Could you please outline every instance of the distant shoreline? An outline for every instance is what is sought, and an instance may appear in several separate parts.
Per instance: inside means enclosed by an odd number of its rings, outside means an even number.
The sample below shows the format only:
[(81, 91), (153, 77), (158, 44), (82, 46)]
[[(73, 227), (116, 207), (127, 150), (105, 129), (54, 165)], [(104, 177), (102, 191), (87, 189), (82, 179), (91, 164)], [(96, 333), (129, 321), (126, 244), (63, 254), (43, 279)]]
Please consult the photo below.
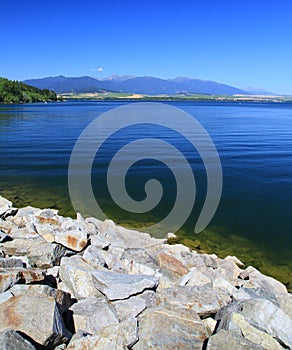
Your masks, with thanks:
[(231, 96), (207, 95), (147, 95), (132, 93), (134, 94), (118, 93), (63, 93), (58, 95), (58, 99), (65, 101), (74, 101), (78, 100), (82, 101), (86, 100), (93, 101), (169, 101), (178, 102), (182, 101), (199, 102), (230, 102), (251, 103), (249, 102), (258, 103), (292, 103), (292, 96), (279, 96), (257, 95), (235, 95)]

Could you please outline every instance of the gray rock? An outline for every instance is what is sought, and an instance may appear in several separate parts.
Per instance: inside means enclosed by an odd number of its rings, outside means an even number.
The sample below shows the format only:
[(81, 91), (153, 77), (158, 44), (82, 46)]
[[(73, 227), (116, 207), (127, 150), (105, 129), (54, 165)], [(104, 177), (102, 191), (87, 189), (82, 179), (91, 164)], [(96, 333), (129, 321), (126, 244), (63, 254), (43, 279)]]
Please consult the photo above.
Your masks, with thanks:
[(102, 338), (107, 339), (113, 339), (116, 343), (117, 344), (121, 344), (127, 348), (132, 348), (132, 347), (138, 340), (138, 328), (137, 321), (136, 319), (132, 319), (119, 323), (120, 324), (115, 324), (105, 327), (99, 331), (99, 334)]
[(157, 305), (156, 294), (154, 291), (150, 290), (147, 290), (138, 296), (144, 299), (146, 304), (146, 307), (149, 308), (153, 307)]
[(98, 229), (100, 237), (105, 241), (109, 242), (113, 245), (123, 248), (140, 248), (147, 247), (158, 244), (162, 242), (166, 242), (166, 240), (161, 240), (153, 238), (147, 233), (137, 231), (124, 228), (120, 226), (115, 225), (113, 221), (109, 220), (104, 220), (106, 221), (97, 223)]
[(118, 315), (120, 321), (128, 320), (134, 318), (138, 315), (144, 310), (145, 310), (147, 306), (146, 302), (144, 298), (140, 296), (133, 296), (128, 299), (124, 300), (120, 300), (113, 302), (113, 306), (114, 305)]
[(114, 263), (112, 267), (113, 271), (117, 271), (132, 274), (138, 274), (151, 275), (161, 277), (161, 270), (154, 259), (143, 249), (125, 249), (122, 254), (118, 262)]
[(0, 304), (0, 312), (1, 316), (0, 331), (3, 331), (7, 329), (16, 329), (26, 334), (40, 344), (47, 346), (53, 346), (67, 341), (71, 336), (70, 332), (66, 329), (55, 298), (44, 295), (33, 295), (29, 293), (16, 296), (13, 296), (6, 301)]
[(276, 297), (279, 303), (279, 307), (292, 319), (292, 296), (291, 294), (283, 293), (281, 294), (276, 294)]
[(258, 270), (253, 267), (250, 266), (241, 272), (239, 276), (243, 281), (243, 282), (242, 286), (246, 288), (257, 288), (264, 289), (271, 292), (272, 293), (287, 293), (287, 290), (285, 286), (280, 282), (271, 277), (261, 274)]
[(182, 277), (179, 284), (182, 286), (184, 285), (193, 286), (202, 286), (206, 284), (212, 285), (211, 284), (211, 279), (205, 274), (201, 272), (200, 271), (197, 267), (194, 267), (190, 269), (189, 273), (188, 273)]
[(117, 314), (114, 307), (103, 297), (95, 298), (97, 297), (90, 297), (80, 301), (72, 306), (71, 309), (73, 312), (74, 325), (76, 331), (80, 330), (87, 333), (95, 334), (102, 328), (109, 325), (118, 323), (119, 321)]
[(15, 239), (12, 241), (4, 243), (3, 246), (4, 253), (9, 256), (27, 256), (29, 263), (32, 267), (44, 268), (49, 268), (57, 264), (62, 256), (65, 254), (65, 249), (61, 246), (46, 242), (43, 238), (38, 235), (35, 239)]
[(173, 306), (165, 304), (146, 310), (138, 317), (139, 329), (139, 341), (132, 348), (136, 350), (153, 349), (181, 349), (185, 350), (192, 349), (202, 349), (203, 341), (208, 337), (205, 327), (198, 316), (194, 311), (177, 306)]
[(12, 208), (12, 202), (8, 200), (1, 196), (0, 197), (0, 217), (4, 215), (6, 212)]
[(82, 256), (85, 261), (92, 266), (92, 267), (97, 268), (101, 266), (105, 266), (105, 261), (101, 254), (100, 249), (95, 246), (91, 245), (88, 247), (87, 247)]
[(133, 275), (117, 273), (116, 272), (96, 270), (92, 274), (95, 287), (101, 292), (107, 296), (109, 300), (114, 300), (125, 299), (131, 296), (136, 294), (141, 293), (146, 289), (151, 289), (156, 287), (158, 283), (158, 279), (152, 276), (144, 275)]
[(95, 287), (93, 283), (92, 277), (92, 273), (95, 269), (79, 256), (73, 256), (71, 257), (62, 257), (61, 261), (59, 273), (60, 278), (67, 287), (71, 292), (75, 298), (80, 299), (87, 298), (93, 296), (100, 296), (101, 294)]
[(216, 330), (220, 332), (221, 329), (228, 330), (236, 333), (240, 336), (242, 335), (244, 338), (252, 342), (261, 346), (266, 350), (282, 350), (283, 348), (273, 337), (265, 332), (258, 329), (249, 324), (243, 316), (237, 313), (231, 313), (233, 314), (228, 314), (223, 317), (219, 324), (219, 326)]
[(216, 315), (215, 319), (220, 320), (226, 319), (226, 315), (236, 313), (244, 317), (245, 320), (252, 326), (269, 334), (276, 339), (279, 343), (284, 344), (288, 347), (292, 347), (292, 319), (283, 311), (270, 301), (263, 299), (238, 301), (230, 304), (219, 311)]
[(91, 336), (80, 333), (80, 331), (75, 334), (69, 344), (68, 350), (82, 350), (86, 349), (105, 350), (124, 350), (131, 349), (138, 339), (137, 320), (128, 320), (130, 321), (123, 322), (116, 324), (107, 326), (99, 330), (98, 334)]
[(4, 292), (7, 290), (20, 280), (21, 276), (18, 272), (19, 271), (11, 271), (9, 272), (5, 270), (0, 270), (0, 293)]
[(13, 296), (13, 295), (10, 290), (8, 290), (5, 292), (0, 293), (0, 304), (6, 301)]
[(124, 248), (122, 248), (114, 246), (108, 246), (110, 247), (106, 250), (100, 250), (99, 253), (102, 258), (103, 258), (108, 269), (117, 271), (118, 270), (120, 269), (121, 263), (121, 258), (124, 252)]
[(265, 350), (262, 346), (255, 344), (254, 343), (235, 333), (229, 331), (223, 330), (222, 330), (214, 335), (212, 335), (209, 339), (207, 345), (206, 350), (258, 350)]
[(69, 308), (71, 304), (70, 294), (53, 288), (44, 284), (42, 285), (34, 284), (30, 285), (26, 285), (16, 284), (10, 290), (13, 296), (17, 297), (21, 296), (30, 297), (46, 297), (54, 299), (59, 310), (61, 314), (64, 314)]
[(100, 335), (93, 335), (95, 336), (86, 335), (86, 336), (79, 338), (75, 338), (69, 343), (68, 350), (102, 350), (125, 350), (129, 349), (126, 345), (122, 344), (117, 338), (116, 340), (114, 334), (112, 337), (108, 338), (101, 337)]
[(7, 290), (8, 289), (18, 282), (21, 281), (21, 283), (27, 283), (40, 282), (44, 280), (45, 278), (44, 272), (40, 270), (33, 269), (17, 268), (11, 268), (7, 269), (0, 269), (0, 293)]
[(179, 286), (171, 288), (162, 289), (157, 292), (157, 303), (160, 304), (166, 302), (173, 305), (181, 305), (187, 308), (195, 311), (201, 316), (208, 316), (216, 313), (219, 309), (228, 304), (231, 300), (228, 293), (219, 290), (215, 290), (211, 287), (206, 285), (201, 286), (203, 287), (191, 286), (193, 287), (185, 286)]
[(91, 236), (91, 245), (96, 247), (97, 248), (104, 249), (108, 248), (111, 244), (111, 242), (105, 239), (105, 237), (101, 235), (97, 234), (93, 235), (95, 236)]
[[(232, 296), (233, 300), (237, 301), (238, 300), (259, 299), (266, 299), (274, 303), (275, 305), (280, 306), (279, 302), (275, 294), (268, 290), (259, 288), (240, 288), (233, 292)], [(284, 295), (288, 295), (286, 292)]]
[(23, 267), (23, 263), (21, 259), (15, 258), (0, 258), (0, 268), (8, 268), (19, 267)]
[(35, 347), (30, 343), (14, 330), (10, 329), (8, 329), (0, 333), (0, 350), (35, 350)]

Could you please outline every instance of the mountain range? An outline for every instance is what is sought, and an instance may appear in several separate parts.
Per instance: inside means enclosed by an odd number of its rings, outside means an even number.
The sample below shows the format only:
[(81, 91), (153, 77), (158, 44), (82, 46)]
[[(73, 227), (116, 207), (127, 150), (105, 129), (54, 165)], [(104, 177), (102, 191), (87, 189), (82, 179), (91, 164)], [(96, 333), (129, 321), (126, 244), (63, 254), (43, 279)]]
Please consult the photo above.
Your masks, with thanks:
[(77, 93), (104, 92), (114, 92), (133, 93), (151, 95), (159, 95), (164, 94), (168, 95), (183, 94), (198, 94), (221, 95), (248, 94), (252, 94), (251, 92), (231, 86), (213, 81), (195, 79), (184, 77), (178, 77), (174, 79), (164, 79), (148, 76), (141, 77), (129, 76), (120, 76), (116, 75), (102, 79), (98, 79), (94, 77), (87, 76), (77, 77), (67, 77), (61, 76), (41, 78), (42, 79), (30, 79), (23, 81), (26, 84), (42, 89), (47, 89), (55, 91), (57, 93), (64, 93), (73, 92)]

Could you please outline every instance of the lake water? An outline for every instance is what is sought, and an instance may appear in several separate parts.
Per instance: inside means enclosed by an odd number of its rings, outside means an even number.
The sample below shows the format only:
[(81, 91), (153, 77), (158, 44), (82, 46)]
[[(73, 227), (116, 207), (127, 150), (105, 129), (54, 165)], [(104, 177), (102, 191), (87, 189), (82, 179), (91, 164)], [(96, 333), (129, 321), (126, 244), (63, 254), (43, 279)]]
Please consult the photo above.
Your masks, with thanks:
[[(119, 223), (137, 227), (141, 223), (151, 224), (158, 220), (170, 210), (174, 200), (176, 191), (175, 182), (171, 172), (159, 162), (148, 159), (142, 160), (130, 169), (126, 183), (129, 194), (136, 200), (143, 200), (145, 182), (155, 174), (165, 188), (163, 199), (156, 209), (146, 214), (132, 214), (120, 209), (112, 202), (106, 187), (106, 171), (110, 160), (118, 149), (132, 140), (143, 137), (158, 137), (170, 142), (184, 154), (194, 170), (197, 186), (197, 194), (196, 205), (188, 221), (179, 232), (181, 239), (199, 240), (219, 254), (232, 253), (263, 268), (266, 266), (284, 269), (287, 273), (284, 278), (290, 278), (289, 272), (292, 268), (292, 104), (246, 103), (240, 104), (232, 103), (172, 102), (168, 104), (184, 110), (196, 118), (204, 127), (212, 138), (220, 156), (223, 170), (223, 191), (220, 204), (216, 214), (206, 230), (198, 235), (193, 233), (193, 228), (206, 193), (206, 175), (203, 164), (198, 154), (190, 149), (191, 145), (187, 142), (180, 139), (179, 135), (155, 128), (145, 127), (118, 133), (101, 148), (101, 156), (96, 157), (92, 175), (96, 196), (107, 215)], [(1, 194), (12, 200), (18, 206), (29, 205), (58, 208), (63, 215), (74, 215), (68, 193), (67, 177), (68, 165), (72, 149), (81, 132), (90, 122), (103, 113), (126, 103), (125, 102), (70, 102), (46, 104), (0, 105), (0, 175), (0, 184)]]

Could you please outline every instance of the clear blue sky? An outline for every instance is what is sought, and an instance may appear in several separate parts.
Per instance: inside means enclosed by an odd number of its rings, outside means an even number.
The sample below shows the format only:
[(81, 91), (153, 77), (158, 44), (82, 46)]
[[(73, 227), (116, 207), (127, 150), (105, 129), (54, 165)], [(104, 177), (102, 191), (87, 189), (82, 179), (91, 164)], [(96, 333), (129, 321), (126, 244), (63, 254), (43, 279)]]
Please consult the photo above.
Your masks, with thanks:
[(1, 1), (0, 12), (0, 76), (19, 80), (57, 75), (74, 76), (88, 75), (102, 77), (118, 74), (148, 75), (166, 78), (181, 76), (212, 80), (240, 87), (253, 86), (273, 91), (279, 93), (292, 94), (292, 0), (271, 1), (253, 0), (238, 1), (220, 0), (98, 0), (94, 1), (84, 0), (76, 1), (44, 0), (16, 1)]

